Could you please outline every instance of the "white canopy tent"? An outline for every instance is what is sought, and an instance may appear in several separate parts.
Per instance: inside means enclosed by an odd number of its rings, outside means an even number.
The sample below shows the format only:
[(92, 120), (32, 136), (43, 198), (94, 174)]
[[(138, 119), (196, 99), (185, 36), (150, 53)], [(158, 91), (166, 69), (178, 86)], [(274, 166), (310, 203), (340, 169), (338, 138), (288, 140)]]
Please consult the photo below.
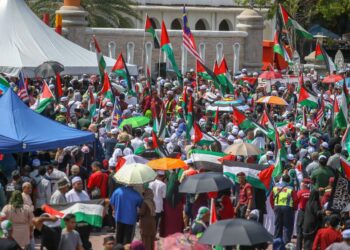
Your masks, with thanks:
[[(85, 49), (61, 36), (41, 21), (30, 9), (23, 0), (0, 0), (0, 72), (13, 76), (17, 76), (22, 69), (26, 76), (33, 77), (35, 68), (45, 61), (57, 61), (64, 65), (65, 69), (64, 74), (80, 75), (84, 73), (89, 74), (93, 74), (98, 73), (96, 54), (95, 53)], [(137, 65), (127, 65), (131, 75), (137, 75)], [(104, 57), (108, 68), (113, 67), (115, 60), (108, 57)]]

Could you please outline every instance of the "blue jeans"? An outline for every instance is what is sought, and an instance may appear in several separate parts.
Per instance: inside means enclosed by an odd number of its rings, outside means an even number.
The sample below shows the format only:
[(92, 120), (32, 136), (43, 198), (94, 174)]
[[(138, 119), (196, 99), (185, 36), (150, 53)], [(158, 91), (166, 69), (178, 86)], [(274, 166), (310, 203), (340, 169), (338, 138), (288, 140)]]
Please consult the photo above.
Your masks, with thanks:
[(292, 207), (286, 206), (275, 206), (274, 210), (275, 216), (275, 229), (274, 238), (282, 238), (285, 244), (290, 243), (293, 232), (294, 222), (294, 211)]

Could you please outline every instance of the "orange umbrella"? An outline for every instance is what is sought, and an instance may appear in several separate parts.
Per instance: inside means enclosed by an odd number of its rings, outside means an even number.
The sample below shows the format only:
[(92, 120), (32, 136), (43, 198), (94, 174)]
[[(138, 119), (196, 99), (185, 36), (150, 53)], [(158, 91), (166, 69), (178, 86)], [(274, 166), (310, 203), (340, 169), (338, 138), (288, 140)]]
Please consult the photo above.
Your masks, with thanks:
[(288, 104), (285, 100), (277, 96), (266, 96), (262, 97), (256, 102), (259, 103), (272, 104), (284, 106), (287, 106)]
[(329, 75), (325, 77), (322, 81), (323, 83), (327, 83), (327, 84), (331, 83), (335, 83), (344, 79), (343, 78), (341, 75), (331, 74), (333, 75)]
[(159, 158), (161, 159), (157, 159), (149, 161), (147, 164), (149, 166), (153, 169), (158, 170), (168, 170), (180, 168), (184, 168), (187, 164), (183, 161), (179, 159), (169, 158)]

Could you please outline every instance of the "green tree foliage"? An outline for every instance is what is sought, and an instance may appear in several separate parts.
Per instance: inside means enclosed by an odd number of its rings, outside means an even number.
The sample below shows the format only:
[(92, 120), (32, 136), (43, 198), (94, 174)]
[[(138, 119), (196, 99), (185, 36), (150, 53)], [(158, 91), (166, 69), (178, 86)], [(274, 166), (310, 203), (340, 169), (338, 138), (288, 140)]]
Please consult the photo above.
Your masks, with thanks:
[[(132, 0), (81, 0), (81, 5), (89, 14), (87, 18), (89, 22), (90, 26), (97, 27), (120, 27), (127, 28), (133, 26), (130, 22), (130, 17), (133, 17), (139, 19), (139, 14), (130, 6), (138, 4)], [(31, 9), (40, 17), (45, 13), (49, 13), (51, 21), (54, 22), (55, 11), (59, 9), (63, 4), (63, 0), (39, 0), (35, 1), (27, 1)]]

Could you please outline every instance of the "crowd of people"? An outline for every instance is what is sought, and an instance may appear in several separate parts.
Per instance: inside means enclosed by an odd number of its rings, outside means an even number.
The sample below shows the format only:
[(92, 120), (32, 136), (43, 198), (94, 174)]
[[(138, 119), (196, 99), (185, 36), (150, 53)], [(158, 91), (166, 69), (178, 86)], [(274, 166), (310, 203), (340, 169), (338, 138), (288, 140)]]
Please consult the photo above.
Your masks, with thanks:
[[(41, 114), (69, 126), (94, 133), (96, 140), (91, 144), (61, 148), (51, 151), (27, 153), (13, 156), (21, 159), (22, 165), (9, 176), (0, 175), (1, 234), (0, 249), (33, 249), (35, 237), (41, 237), (41, 246), (50, 250), (91, 249), (90, 234), (101, 229), (92, 227), (87, 222), (76, 221), (74, 214), (66, 214), (63, 219), (65, 227), (61, 227), (61, 219), (44, 212), (42, 208), (46, 204), (61, 205), (74, 202), (83, 202), (98, 198), (105, 199), (104, 230), (117, 234), (105, 237), (102, 249), (139, 249), (154, 250), (154, 241), (178, 232), (189, 232), (200, 238), (209, 225), (210, 210), (208, 194), (191, 195), (179, 193), (179, 185), (188, 177), (207, 170), (198, 168), (191, 158), (191, 152), (194, 148), (223, 153), (231, 145), (246, 142), (261, 148), (261, 155), (245, 156), (233, 156), (233, 160), (243, 163), (255, 163), (267, 168), (278, 163), (282, 163), (282, 171), (273, 181), (270, 191), (254, 187), (245, 172), (238, 172), (236, 182), (232, 181), (232, 188), (218, 192), (215, 203), (218, 219), (246, 218), (263, 224), (273, 235), (273, 249), (307, 249), (317, 250), (350, 249), (350, 213), (330, 210), (329, 205), (335, 180), (343, 174), (339, 159), (349, 157), (346, 147), (342, 147), (342, 140), (346, 127), (333, 128), (332, 123), (332, 108), (326, 109), (322, 120), (315, 123), (317, 109), (301, 108), (298, 99), (299, 85), (280, 81), (258, 83), (258, 74), (243, 69), (232, 80), (233, 93), (226, 89), (218, 89), (214, 83), (197, 76), (193, 70), (186, 73), (182, 83), (159, 77), (149, 85), (146, 77), (130, 77), (135, 96), (120, 92), (121, 88), (128, 89), (127, 81), (110, 76), (113, 95), (117, 98), (120, 115), (116, 118), (116, 104), (98, 94), (101, 84), (99, 77), (83, 75), (81, 79), (64, 76), (62, 81), (63, 95), (47, 107)], [(123, 157), (135, 155), (151, 160), (163, 157), (159, 150), (161, 146), (167, 157), (182, 159), (187, 163), (187, 168), (168, 171), (158, 171), (155, 180), (142, 186), (124, 185), (115, 181), (114, 176), (123, 165)], [(280, 132), (278, 140), (286, 150), (287, 159), (276, 159), (276, 140), (264, 133), (265, 123), (258, 127), (242, 128), (232, 113), (219, 111), (219, 120), (215, 119), (215, 112), (206, 110), (214, 101), (238, 100), (248, 107), (241, 113), (248, 119), (257, 123), (265, 111), (274, 124), (285, 122), (287, 125)], [(325, 85), (316, 70), (305, 72), (303, 85), (311, 92), (328, 100), (333, 100), (342, 94), (343, 86), (335, 83)], [(187, 136), (188, 129), (189, 98), (193, 101), (193, 116), (203, 132), (215, 139), (211, 145), (200, 146)], [(28, 107), (36, 107), (43, 82), (38, 80), (28, 80)], [(136, 116), (144, 116), (150, 119), (149, 124), (135, 128), (127, 124), (121, 128), (111, 125), (115, 119), (125, 119)], [(264, 96), (279, 96), (287, 102), (286, 106), (256, 104), (257, 99)], [(159, 136), (159, 146), (151, 135), (155, 124), (166, 115), (165, 137)], [(94, 93), (97, 105), (96, 114), (89, 110), (89, 90)], [(268, 243), (255, 246), (241, 246), (241, 249), (268, 249)], [(55, 79), (49, 79), (49, 87), (54, 94), (58, 92)], [(16, 79), (10, 78), (11, 86), (17, 92)], [(349, 71), (339, 72), (345, 77), (350, 75)], [(137, 230), (140, 235), (139, 240), (134, 240)]]

